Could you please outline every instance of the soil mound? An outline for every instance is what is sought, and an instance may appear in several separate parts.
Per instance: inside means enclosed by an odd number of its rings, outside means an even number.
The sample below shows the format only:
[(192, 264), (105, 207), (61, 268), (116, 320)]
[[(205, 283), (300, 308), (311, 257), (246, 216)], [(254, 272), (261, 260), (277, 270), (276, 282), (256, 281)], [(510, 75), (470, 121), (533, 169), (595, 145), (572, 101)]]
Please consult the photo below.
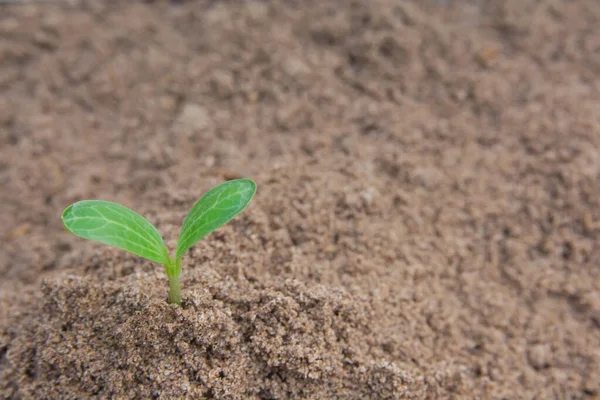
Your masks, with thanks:
[(375, 336), (368, 324), (368, 307), (342, 292), (319, 286), (309, 287), (297, 281), (288, 281), (265, 288), (260, 284), (223, 279), (214, 273), (197, 273), (186, 281), (187, 291), (182, 308), (167, 305), (155, 280), (145, 276), (98, 284), (87, 278), (73, 277), (43, 283), (40, 303), (7, 332), (10, 351), (4, 350), (1, 390), (9, 398), (107, 398), (114, 397), (141, 398), (221, 398), (225, 399), (326, 398), (399, 398), (408, 393), (412, 398), (425, 392), (424, 382), (392, 363), (363, 356)]

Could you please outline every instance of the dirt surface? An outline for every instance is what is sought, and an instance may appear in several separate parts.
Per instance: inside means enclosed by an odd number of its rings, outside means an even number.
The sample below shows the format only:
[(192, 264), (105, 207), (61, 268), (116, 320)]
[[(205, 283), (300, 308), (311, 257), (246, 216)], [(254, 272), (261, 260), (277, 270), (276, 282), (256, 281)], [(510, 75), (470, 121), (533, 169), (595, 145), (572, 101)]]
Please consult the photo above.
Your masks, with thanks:
[[(324, 399), (472, 398), (477, 399), (591, 399), (600, 397), (600, 5), (597, 0), (505, 1), (257, 1), (79, 2), (0, 6), (0, 386), (1, 399), (115, 398)], [(211, 186), (239, 176), (256, 180), (258, 193), (243, 214), (199, 243), (184, 257), (181, 308), (166, 304), (167, 280), (161, 266), (115, 249), (74, 237), (63, 229), (59, 215), (68, 204), (88, 197), (116, 201), (135, 209), (156, 225), (172, 250), (185, 213)]]

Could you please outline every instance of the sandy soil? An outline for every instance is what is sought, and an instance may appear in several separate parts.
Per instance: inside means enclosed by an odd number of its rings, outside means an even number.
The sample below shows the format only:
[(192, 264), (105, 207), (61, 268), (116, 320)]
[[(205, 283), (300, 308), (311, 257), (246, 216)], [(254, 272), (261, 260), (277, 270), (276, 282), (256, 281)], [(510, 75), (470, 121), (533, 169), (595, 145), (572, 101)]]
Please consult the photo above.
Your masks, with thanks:
[[(597, 0), (415, 1), (217, 1), (77, 2), (0, 6), (0, 383), (1, 399), (149, 398), (280, 399), (591, 399), (600, 397), (600, 4)], [(237, 177), (250, 177), (258, 183), (257, 196), (243, 214), (196, 245), (184, 258), (181, 308), (166, 304), (167, 280), (161, 266), (112, 248), (73, 237), (61, 226), (60, 212), (73, 201), (92, 198), (121, 202), (149, 218), (173, 248), (181, 222), (192, 204), (214, 184)]]

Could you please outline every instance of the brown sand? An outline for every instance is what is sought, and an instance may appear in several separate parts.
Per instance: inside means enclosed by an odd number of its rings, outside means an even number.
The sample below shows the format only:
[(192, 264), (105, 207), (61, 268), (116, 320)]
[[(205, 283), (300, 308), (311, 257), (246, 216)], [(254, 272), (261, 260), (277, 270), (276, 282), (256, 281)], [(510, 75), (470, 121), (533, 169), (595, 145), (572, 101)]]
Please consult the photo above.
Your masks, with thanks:
[[(597, 0), (505, 1), (253, 1), (101, 2), (0, 6), (0, 236), (0, 399), (85, 399), (90, 398), (343, 399), (453, 398), (460, 399), (591, 399), (600, 397), (600, 4)], [(256, 179), (259, 192), (243, 214), (196, 245), (184, 258), (183, 308), (166, 305), (167, 283), (162, 267), (109, 247), (76, 238), (63, 229), (59, 216), (69, 203), (86, 198), (109, 199), (130, 206), (156, 224), (172, 249), (185, 213), (211, 185), (239, 176)]]

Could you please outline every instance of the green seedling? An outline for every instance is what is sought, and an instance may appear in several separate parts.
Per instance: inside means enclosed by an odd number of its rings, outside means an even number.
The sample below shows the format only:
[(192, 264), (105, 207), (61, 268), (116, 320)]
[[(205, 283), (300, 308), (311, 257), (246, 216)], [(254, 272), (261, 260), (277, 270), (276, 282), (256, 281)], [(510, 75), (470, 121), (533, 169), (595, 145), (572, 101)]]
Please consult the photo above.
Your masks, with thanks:
[(193, 207), (185, 219), (178, 239), (175, 256), (170, 257), (166, 246), (158, 230), (146, 219), (125, 206), (115, 203), (99, 200), (83, 200), (68, 206), (61, 216), (65, 228), (76, 236), (110, 245), (164, 265), (169, 281), (169, 289), (168, 303), (181, 304), (180, 284), (181, 270), (181, 260), (184, 253), (205, 236), (228, 222), (243, 210), (253, 198), (257, 185), (250, 179), (237, 179), (220, 184), (208, 191)]

